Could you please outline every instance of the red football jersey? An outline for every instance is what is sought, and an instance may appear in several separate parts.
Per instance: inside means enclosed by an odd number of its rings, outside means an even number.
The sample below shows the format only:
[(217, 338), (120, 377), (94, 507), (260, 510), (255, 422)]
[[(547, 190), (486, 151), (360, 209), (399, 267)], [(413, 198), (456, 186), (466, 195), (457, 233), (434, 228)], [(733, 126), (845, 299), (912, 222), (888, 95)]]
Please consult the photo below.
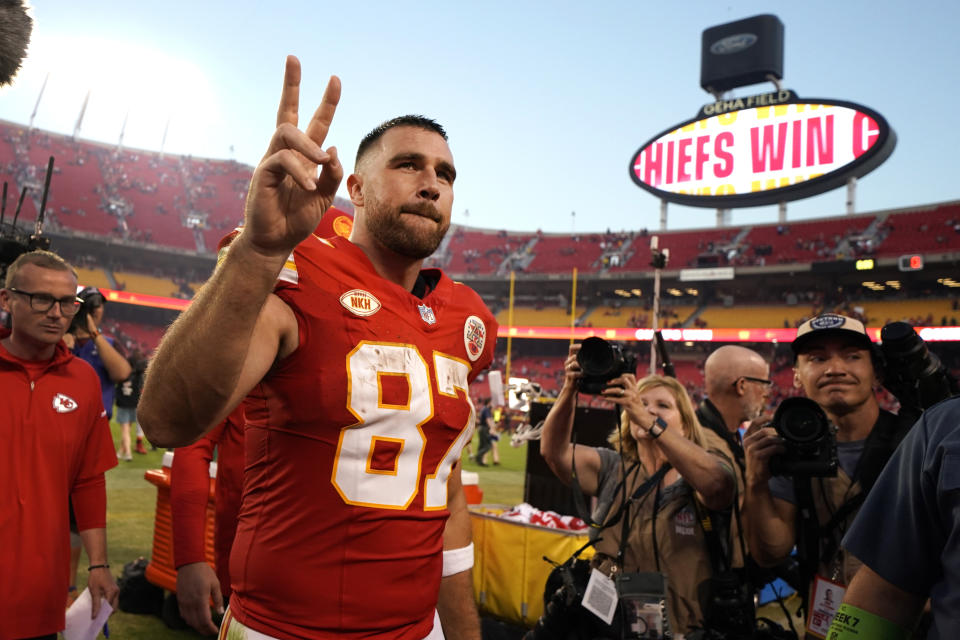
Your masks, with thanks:
[(273, 368), (247, 399), (245, 492), (230, 566), (234, 589), (231, 607), (240, 623), (281, 638), (382, 638), (420, 640), (430, 632), (439, 589), (449, 472), (472, 433), (473, 413), (467, 385), (492, 359), (498, 325), (476, 292), (432, 269), (423, 273), (436, 284), (422, 299), (379, 276), (364, 253), (346, 239), (311, 237), (297, 247), (280, 276), (276, 292), (295, 312), (299, 327), (299, 348)]

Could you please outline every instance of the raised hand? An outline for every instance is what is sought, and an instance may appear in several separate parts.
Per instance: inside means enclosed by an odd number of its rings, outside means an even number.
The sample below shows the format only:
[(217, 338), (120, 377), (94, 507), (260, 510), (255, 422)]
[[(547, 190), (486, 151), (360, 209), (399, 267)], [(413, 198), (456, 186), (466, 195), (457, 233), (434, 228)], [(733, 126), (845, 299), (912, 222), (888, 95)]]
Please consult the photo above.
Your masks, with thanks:
[(573, 343), (569, 346), (568, 355), (564, 363), (564, 369), (565, 373), (564, 386), (569, 386), (571, 389), (576, 387), (577, 381), (583, 376), (581, 367), (577, 359), (577, 355), (581, 348), (581, 343)]
[[(255, 250), (267, 257), (285, 258), (293, 248), (313, 231), (325, 211), (332, 203), (343, 175), (335, 147), (322, 149), (340, 97), (340, 79), (331, 75), (321, 102), (304, 130), (298, 130), (299, 94), (301, 71), (299, 60), (293, 56), (287, 56), (284, 83), (277, 115), (277, 128), (262, 160), (254, 172), (246, 202), (244, 231), (240, 236)], [(322, 167), (318, 177), (317, 168)]]
[(778, 435), (775, 428), (771, 427), (768, 419), (758, 419), (751, 422), (743, 438), (743, 444), (746, 460), (746, 480), (748, 484), (756, 485), (765, 487), (771, 476), (769, 466), (771, 457), (782, 454), (786, 451), (783, 441)]
[(639, 426), (646, 432), (653, 424), (657, 416), (644, 405), (637, 391), (637, 383), (635, 375), (627, 373), (609, 381), (607, 386), (601, 393), (601, 397), (616, 404), (626, 411), (631, 422)]

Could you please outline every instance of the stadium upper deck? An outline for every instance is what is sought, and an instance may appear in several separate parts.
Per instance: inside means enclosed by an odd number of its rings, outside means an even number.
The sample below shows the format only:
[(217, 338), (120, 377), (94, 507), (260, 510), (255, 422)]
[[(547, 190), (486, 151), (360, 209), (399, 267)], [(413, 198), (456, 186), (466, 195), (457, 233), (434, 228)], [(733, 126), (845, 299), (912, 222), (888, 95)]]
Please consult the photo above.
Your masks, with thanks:
[[(124, 149), (80, 140), (0, 121), (0, 179), (9, 182), (15, 195), (23, 185), (31, 188), (19, 219), (34, 220), (40, 203), (47, 158), (52, 154), (57, 160), (47, 207), (47, 229), (167, 249), (201, 255), (211, 255), (219, 238), (242, 219), (243, 200), (253, 169), (230, 160), (212, 160)], [(671, 269), (702, 266), (765, 266), (809, 263), (867, 256), (883, 258), (914, 252), (945, 254), (960, 251), (960, 202), (949, 202), (910, 209), (790, 223), (658, 232), (661, 247), (671, 248)], [(454, 275), (479, 277), (504, 275), (510, 271), (539, 275), (568, 274), (575, 266), (580, 273), (617, 276), (650, 271), (648, 230), (573, 234), (524, 233), (455, 227), (431, 261)]]

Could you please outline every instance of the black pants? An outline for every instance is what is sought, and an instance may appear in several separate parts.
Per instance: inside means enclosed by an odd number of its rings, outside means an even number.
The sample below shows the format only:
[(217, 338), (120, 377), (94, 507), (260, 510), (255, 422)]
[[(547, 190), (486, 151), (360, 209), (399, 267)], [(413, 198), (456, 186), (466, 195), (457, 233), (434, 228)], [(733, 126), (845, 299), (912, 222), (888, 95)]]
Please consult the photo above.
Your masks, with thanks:
[(492, 444), (491, 433), (489, 427), (482, 427), (479, 431), (479, 443), (476, 455), (476, 460), (478, 463), (482, 463), (483, 457), (486, 453), (492, 449)]

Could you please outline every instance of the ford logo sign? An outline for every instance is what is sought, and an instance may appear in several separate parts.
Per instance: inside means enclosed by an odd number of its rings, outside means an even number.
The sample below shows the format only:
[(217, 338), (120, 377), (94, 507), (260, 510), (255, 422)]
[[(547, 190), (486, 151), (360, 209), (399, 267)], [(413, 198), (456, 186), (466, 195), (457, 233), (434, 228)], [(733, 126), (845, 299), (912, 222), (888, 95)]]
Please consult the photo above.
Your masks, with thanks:
[(758, 38), (755, 34), (749, 33), (742, 33), (725, 37), (711, 45), (709, 51), (715, 55), (727, 55), (737, 53), (747, 49), (756, 43)]

